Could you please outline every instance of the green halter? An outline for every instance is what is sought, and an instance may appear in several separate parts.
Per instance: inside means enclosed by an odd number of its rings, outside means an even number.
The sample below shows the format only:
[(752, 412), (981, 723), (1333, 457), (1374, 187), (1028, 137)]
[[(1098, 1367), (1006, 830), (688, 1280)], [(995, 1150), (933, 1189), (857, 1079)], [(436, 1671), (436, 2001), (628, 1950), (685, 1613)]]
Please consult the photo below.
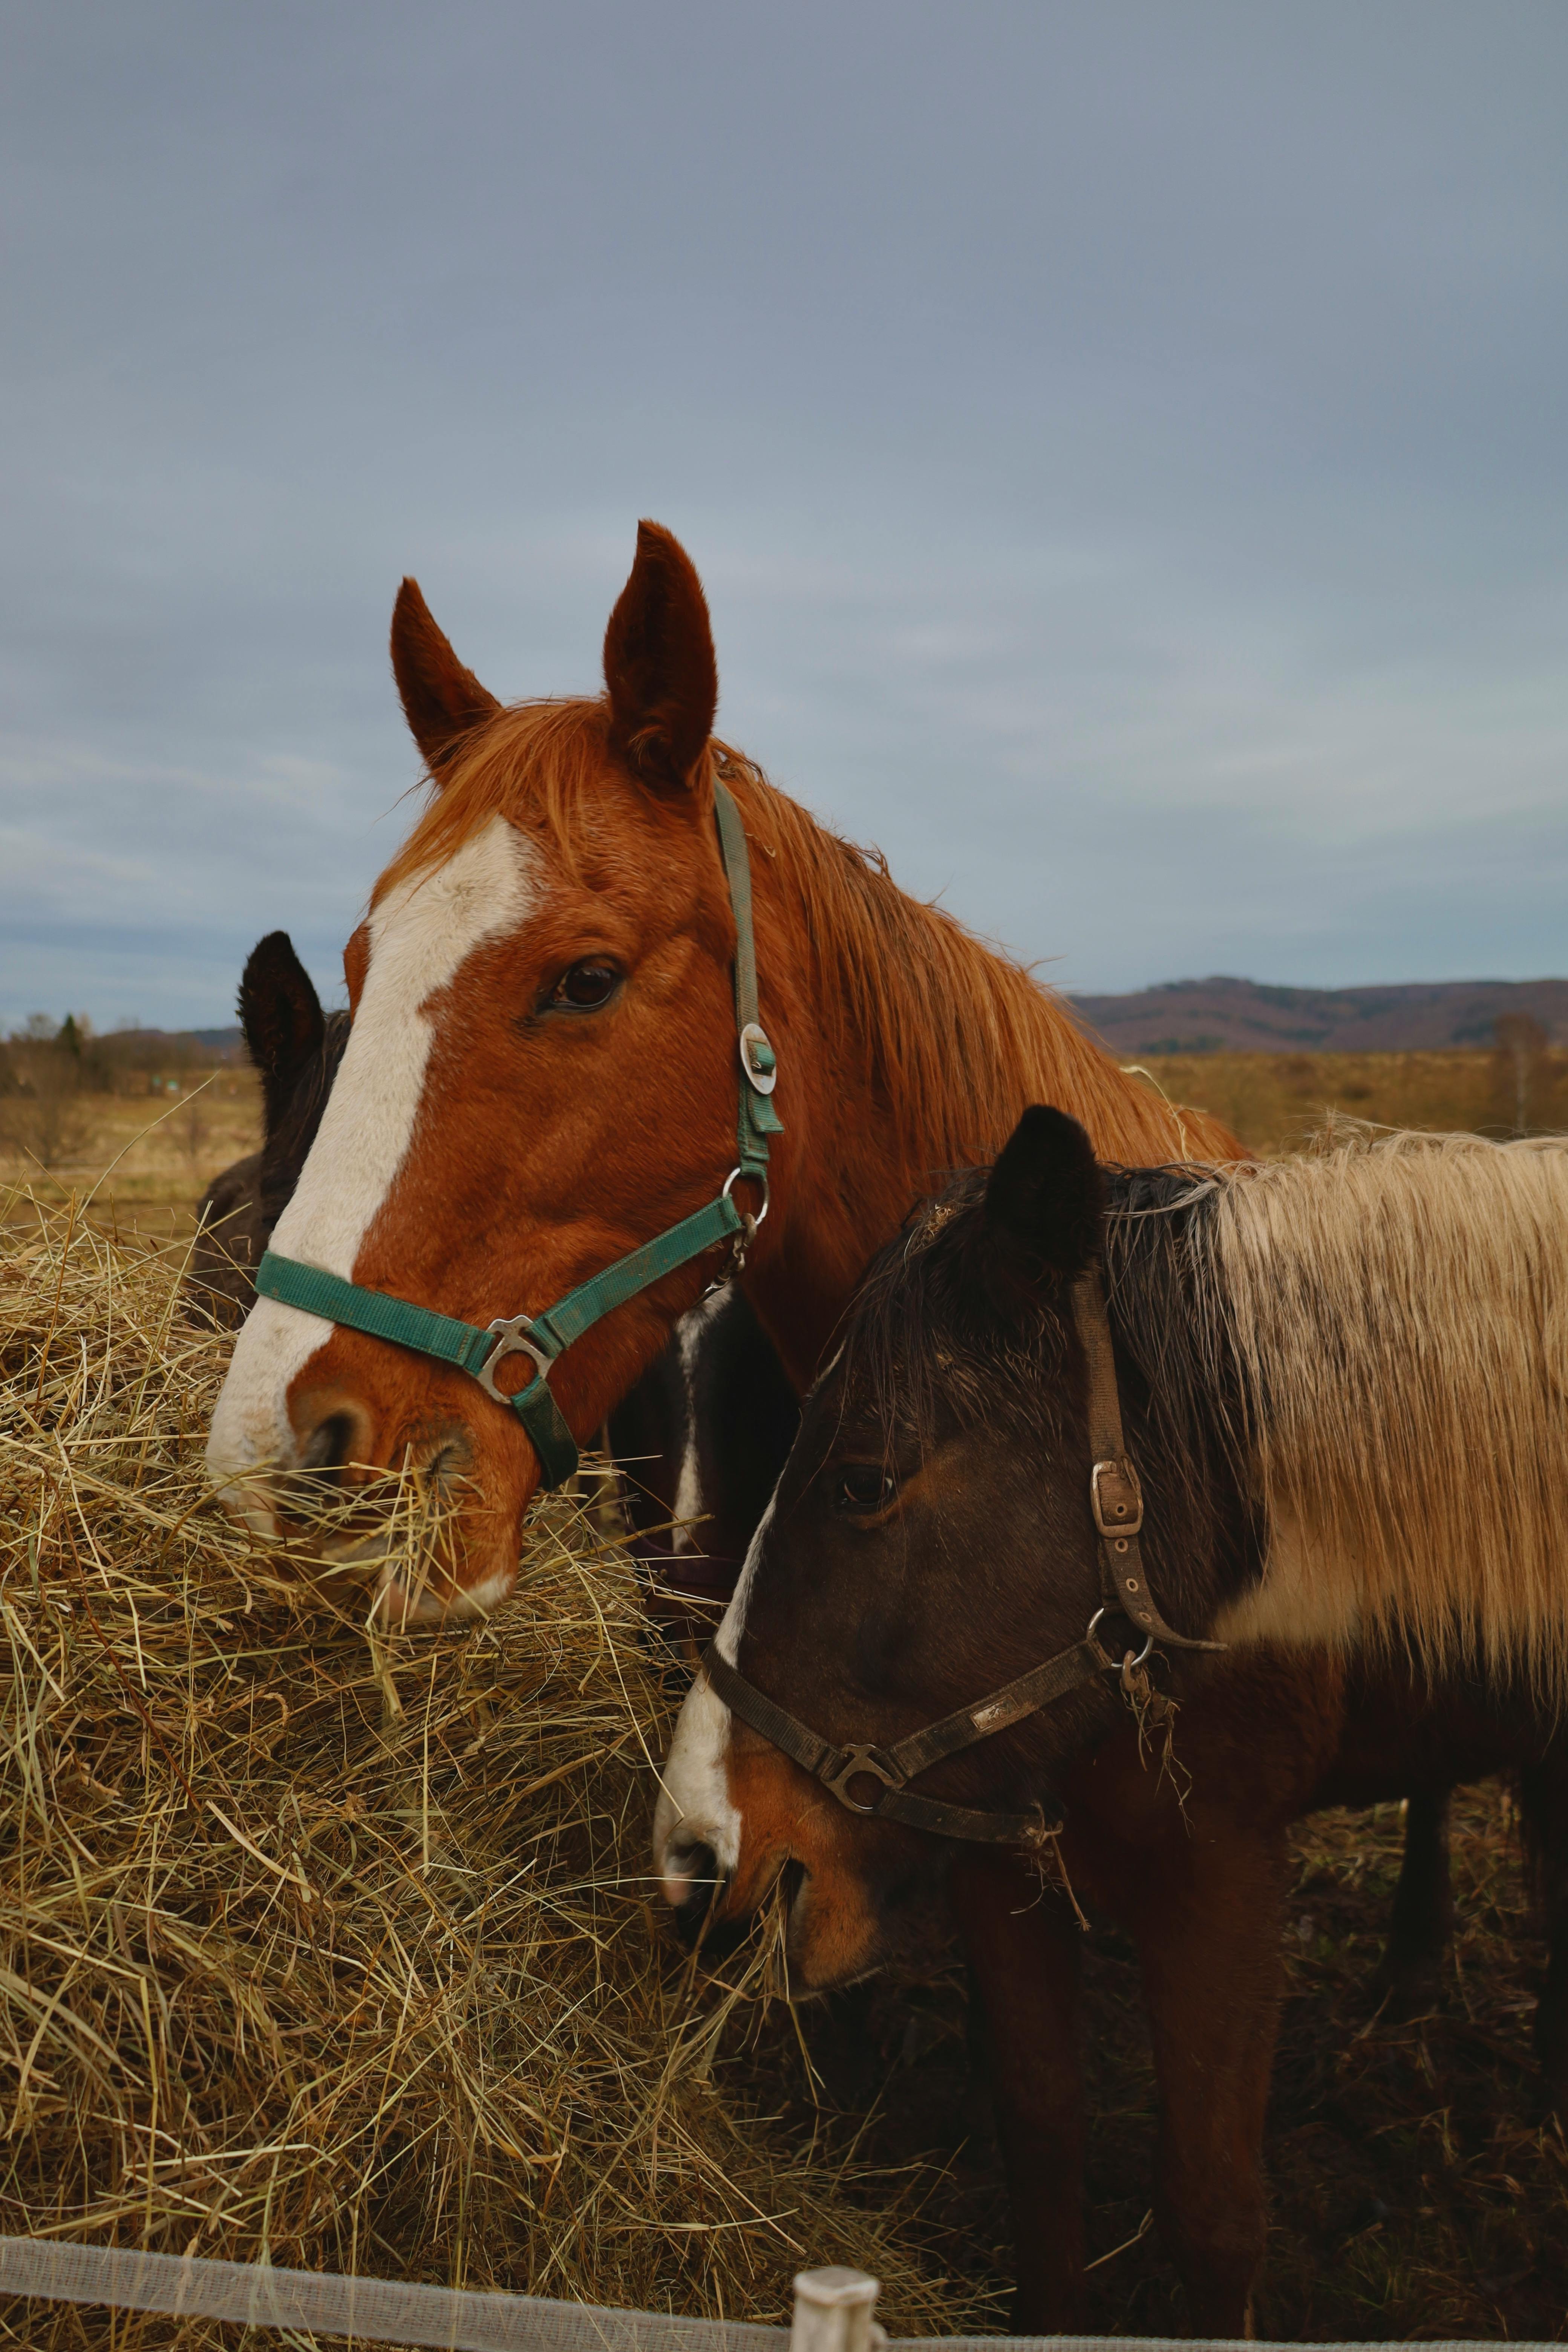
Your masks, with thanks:
[[(454, 1365), (473, 1376), (493, 1399), (517, 1412), (539, 1457), (545, 1489), (559, 1487), (577, 1469), (578, 1449), (549, 1385), (548, 1373), (561, 1353), (601, 1318), (726, 1239), (746, 1245), (767, 1210), (768, 1138), (784, 1130), (771, 1097), (776, 1083), (776, 1058), (759, 1019), (750, 869), (744, 828), (731, 794), (715, 781), (715, 816), (737, 931), (734, 991), (742, 1072), (737, 1134), (739, 1160), (717, 1199), (578, 1286), (542, 1316), (515, 1315), (479, 1328), (268, 1251), (255, 1276), (258, 1295)], [(527, 1386), (510, 1395), (496, 1386), (495, 1370), (514, 1353), (531, 1358), (536, 1370)], [(763, 1207), (754, 1219), (742, 1213), (731, 1197), (735, 1183), (749, 1177), (763, 1187)]]

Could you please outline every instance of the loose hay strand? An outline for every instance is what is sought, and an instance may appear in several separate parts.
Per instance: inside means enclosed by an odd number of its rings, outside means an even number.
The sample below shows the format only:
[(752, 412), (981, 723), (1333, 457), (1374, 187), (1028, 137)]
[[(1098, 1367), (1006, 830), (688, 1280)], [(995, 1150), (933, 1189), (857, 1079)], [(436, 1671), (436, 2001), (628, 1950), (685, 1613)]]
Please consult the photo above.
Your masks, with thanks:
[[(632, 1569), (579, 1507), (558, 1498), (535, 1515), (515, 1599), (491, 1621), (431, 1638), (374, 1633), (264, 1556), (209, 1497), (201, 1451), (228, 1342), (179, 1318), (178, 1257), (101, 1234), (77, 1209), (14, 1194), (0, 1213), (0, 2229), (741, 2319), (778, 2319), (797, 2262), (850, 2261), (878, 2271), (893, 2332), (959, 2331), (992, 2318), (984, 2293), (945, 2280), (921, 2244), (919, 2174), (883, 2175), (795, 2147), (767, 2118), (771, 2087), (755, 2063), (726, 2083), (725, 2033), (771, 1995), (779, 1964), (771, 1927), (717, 1988), (692, 1979), (654, 1915), (647, 1875), (648, 1817), (674, 1703), (648, 1654)], [(13, 2310), (29, 2344), (209, 2347), (239, 2340), (229, 2327), (55, 2306)], [(410, 1544), (428, 1539), (427, 1501), (405, 1481), (397, 1522)]]

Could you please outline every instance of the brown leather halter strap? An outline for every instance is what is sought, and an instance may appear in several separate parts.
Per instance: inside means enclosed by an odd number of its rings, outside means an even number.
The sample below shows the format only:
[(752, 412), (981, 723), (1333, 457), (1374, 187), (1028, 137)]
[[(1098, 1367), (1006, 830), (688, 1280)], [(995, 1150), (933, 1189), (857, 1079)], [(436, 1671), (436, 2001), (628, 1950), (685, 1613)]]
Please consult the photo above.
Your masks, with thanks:
[(1072, 1286), (1074, 1325), (1085, 1357), (1087, 1371), (1087, 1412), (1091, 1464), (1089, 1505), (1100, 1542), (1101, 1586), (1106, 1609), (1119, 1612), (1146, 1633), (1146, 1643), (1197, 1651), (1223, 1650), (1226, 1644), (1183, 1636), (1171, 1628), (1158, 1609), (1142, 1567), (1139, 1539), (1143, 1519), (1142, 1494), (1136, 1469), (1126, 1453), (1110, 1328), (1099, 1268), (1091, 1265)]
[[(1087, 1364), (1091, 1512), (1100, 1538), (1102, 1601), (1084, 1639), (984, 1698), (889, 1746), (855, 1741), (835, 1747), (759, 1691), (710, 1643), (702, 1665), (717, 1696), (735, 1715), (803, 1768), (847, 1810), (958, 1840), (1036, 1848), (1061, 1830), (1064, 1814), (1050, 1820), (1039, 1805), (1027, 1813), (980, 1811), (915, 1794), (905, 1784), (928, 1768), (1000, 1732), (1107, 1671), (1119, 1672), (1142, 1662), (1131, 1650), (1119, 1661), (1094, 1636), (1100, 1618), (1111, 1612), (1125, 1617), (1146, 1633), (1143, 1657), (1156, 1642), (1183, 1649), (1214, 1651), (1226, 1645), (1185, 1637), (1170, 1629), (1150, 1592), (1138, 1549), (1144, 1508), (1137, 1474), (1125, 1451), (1109, 1319), (1098, 1268), (1090, 1268), (1072, 1287), (1072, 1315)], [(858, 1780), (877, 1784), (868, 1802), (849, 1793)]]

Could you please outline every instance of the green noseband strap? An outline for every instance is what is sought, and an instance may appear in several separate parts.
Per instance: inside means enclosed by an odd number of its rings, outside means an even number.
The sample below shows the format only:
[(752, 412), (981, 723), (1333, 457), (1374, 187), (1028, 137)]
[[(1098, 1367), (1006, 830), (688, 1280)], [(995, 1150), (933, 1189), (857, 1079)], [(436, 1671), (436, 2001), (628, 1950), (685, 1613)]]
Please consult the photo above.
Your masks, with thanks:
[[(729, 790), (715, 782), (716, 818), (736, 925), (735, 1004), (742, 1076), (737, 1132), (739, 1165), (719, 1198), (586, 1281), (541, 1316), (500, 1318), (487, 1327), (476, 1326), (268, 1251), (256, 1273), (258, 1295), (446, 1362), (475, 1378), (498, 1402), (516, 1412), (538, 1456), (545, 1489), (560, 1487), (578, 1467), (578, 1449), (549, 1384), (548, 1372), (562, 1352), (600, 1318), (721, 1243), (748, 1240), (755, 1226), (731, 1198), (731, 1187), (742, 1177), (762, 1181), (765, 1191), (770, 1136), (784, 1131), (771, 1097), (777, 1076), (774, 1051), (759, 1024), (749, 860), (743, 824)], [(515, 1353), (530, 1358), (535, 1369), (527, 1383), (511, 1394), (496, 1385), (497, 1367)]]

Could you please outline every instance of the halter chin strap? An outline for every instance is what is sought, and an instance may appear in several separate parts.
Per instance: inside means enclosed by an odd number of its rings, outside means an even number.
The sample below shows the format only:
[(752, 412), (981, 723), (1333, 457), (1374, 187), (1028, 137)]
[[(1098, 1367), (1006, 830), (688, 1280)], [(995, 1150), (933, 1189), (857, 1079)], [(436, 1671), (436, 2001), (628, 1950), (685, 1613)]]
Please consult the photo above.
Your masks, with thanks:
[[(734, 997), (742, 1079), (737, 1126), (738, 1163), (715, 1200), (579, 1286), (541, 1316), (515, 1315), (479, 1327), (354, 1283), (323, 1269), (267, 1251), (255, 1276), (258, 1295), (454, 1365), (475, 1378), (497, 1402), (516, 1412), (538, 1455), (544, 1488), (557, 1488), (576, 1471), (579, 1450), (550, 1387), (549, 1371), (563, 1350), (605, 1316), (713, 1247), (730, 1241), (742, 1256), (766, 1211), (769, 1139), (784, 1129), (772, 1098), (777, 1076), (775, 1053), (759, 1022), (750, 864), (743, 824), (728, 787), (714, 779), (715, 817), (737, 933)], [(531, 1360), (535, 1370), (526, 1385), (510, 1394), (496, 1385), (495, 1373), (504, 1360), (518, 1353)], [(763, 1203), (754, 1218), (742, 1212), (732, 1199), (733, 1186), (747, 1178), (761, 1185)]]
[[(1109, 1318), (1098, 1268), (1091, 1268), (1073, 1286), (1072, 1314), (1086, 1360), (1091, 1465), (1089, 1500), (1100, 1540), (1102, 1601), (1083, 1639), (984, 1698), (889, 1746), (857, 1741), (835, 1747), (759, 1691), (710, 1643), (702, 1665), (717, 1696), (732, 1712), (816, 1780), (848, 1811), (958, 1840), (1037, 1850), (1061, 1830), (1065, 1816), (972, 1809), (918, 1795), (906, 1783), (932, 1765), (993, 1737), (1108, 1672), (1120, 1673), (1125, 1696), (1133, 1696), (1132, 1675), (1156, 1643), (1186, 1650), (1218, 1651), (1226, 1644), (1184, 1637), (1170, 1628), (1155, 1604), (1142, 1570), (1138, 1544), (1143, 1504), (1136, 1471), (1125, 1452)], [(1117, 1659), (1095, 1636), (1101, 1619), (1114, 1612), (1145, 1631), (1144, 1651)], [(864, 1802), (849, 1792), (857, 1781), (872, 1786)]]

